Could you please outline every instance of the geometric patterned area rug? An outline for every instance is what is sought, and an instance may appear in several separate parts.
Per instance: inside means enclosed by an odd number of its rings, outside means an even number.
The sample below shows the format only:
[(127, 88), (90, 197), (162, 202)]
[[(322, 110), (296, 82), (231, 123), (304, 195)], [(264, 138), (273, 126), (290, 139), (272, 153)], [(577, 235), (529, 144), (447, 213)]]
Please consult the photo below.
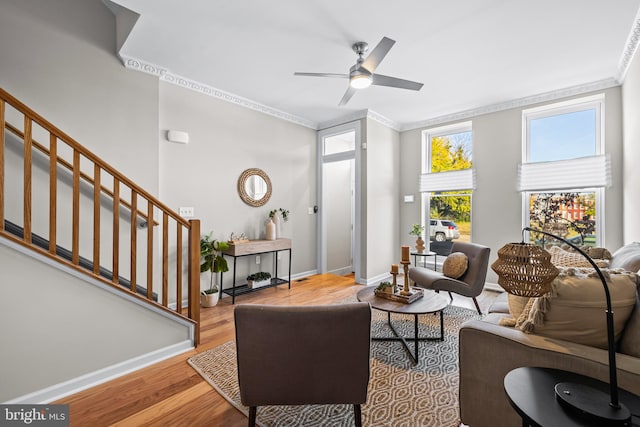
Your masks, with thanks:
[[(419, 363), (414, 365), (399, 342), (371, 341), (371, 371), (367, 402), (362, 407), (363, 426), (417, 426), (452, 427), (460, 425), (458, 406), (458, 332), (461, 324), (467, 320), (481, 318), (475, 311), (449, 305), (444, 311), (445, 341), (422, 341), (419, 345)], [(271, 406), (257, 407), (257, 423), (263, 427), (284, 426), (354, 426), (352, 405), (304, 405), (300, 406)], [(235, 342), (231, 341), (190, 358), (188, 363), (226, 399), (247, 416), (249, 409), (240, 403), (236, 364)], [(419, 315), (419, 336), (439, 336), (439, 315)], [(392, 333), (386, 324), (386, 313), (372, 310), (372, 336), (391, 336)], [(413, 316), (392, 314), (392, 324), (403, 336), (413, 336)]]

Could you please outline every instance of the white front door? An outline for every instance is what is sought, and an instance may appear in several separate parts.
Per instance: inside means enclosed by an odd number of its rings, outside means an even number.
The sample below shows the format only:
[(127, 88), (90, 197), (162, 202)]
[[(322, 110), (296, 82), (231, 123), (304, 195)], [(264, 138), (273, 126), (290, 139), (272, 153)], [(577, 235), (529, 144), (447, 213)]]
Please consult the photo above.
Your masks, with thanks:
[(356, 220), (359, 216), (359, 187), (358, 176), (360, 137), (360, 122), (356, 122), (320, 131), (318, 135), (318, 172), (319, 215), (318, 222), (318, 269), (320, 273), (330, 273), (342, 275), (354, 272), (359, 279), (359, 247), (357, 243), (359, 238), (359, 228)]

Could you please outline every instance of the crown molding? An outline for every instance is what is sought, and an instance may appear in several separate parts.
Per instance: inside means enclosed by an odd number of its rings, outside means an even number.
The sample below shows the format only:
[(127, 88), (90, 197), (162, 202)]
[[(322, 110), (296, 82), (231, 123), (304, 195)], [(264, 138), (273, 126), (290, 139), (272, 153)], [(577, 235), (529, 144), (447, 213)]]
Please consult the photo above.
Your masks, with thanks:
[(432, 118), (421, 121), (403, 124), (392, 120), (372, 110), (360, 110), (338, 118), (319, 123), (288, 113), (273, 108), (239, 96), (195, 81), (175, 74), (160, 66), (131, 57), (119, 55), (121, 60), (126, 68), (157, 76), (160, 80), (256, 111), (315, 130), (325, 129), (352, 121), (366, 118), (380, 123), (399, 132), (435, 126), (440, 124), (468, 119), (477, 116), (559, 99), (605, 89), (621, 85), (626, 77), (627, 72), (640, 44), (640, 9), (639, 9), (630, 32), (619, 62), (617, 76), (593, 82), (522, 98), (476, 108)]
[(345, 115), (338, 118), (325, 121), (318, 124), (317, 130), (322, 130), (326, 129), (347, 123), (357, 120), (359, 120), (367, 117), (368, 110), (359, 110)]
[[(466, 119), (477, 116), (526, 106), (613, 87), (620, 85), (619, 79), (611, 78), (522, 98), (441, 116), (417, 122), (402, 124), (394, 121), (374, 111), (366, 109), (357, 111), (338, 118), (319, 123), (275, 109), (259, 103), (219, 89), (214, 88), (172, 73), (163, 67), (134, 58), (120, 55), (121, 59), (126, 68), (157, 76), (160, 80), (256, 111), (315, 130), (321, 130), (356, 120), (366, 118), (377, 122), (399, 132), (428, 127)], [(627, 69), (640, 40), (640, 21), (637, 20), (621, 61), (621, 67), (624, 62)]]
[(136, 58), (120, 55), (121, 60), (126, 68), (146, 73), (157, 77), (163, 81), (210, 96), (287, 121), (315, 130), (325, 129), (352, 121), (367, 118), (380, 123), (396, 131), (400, 131), (400, 124), (382, 115), (371, 110), (360, 110), (339, 118), (319, 123), (275, 109), (248, 99), (198, 82), (175, 74), (160, 66)]
[(619, 84), (623, 83), (634, 56), (640, 43), (640, 8), (636, 15), (633, 27), (630, 31), (627, 41), (619, 62), (617, 80)]
[(617, 79), (613, 78), (606, 79), (540, 94), (499, 103), (454, 113), (404, 125), (400, 129), (400, 131), (405, 131), (428, 127), (463, 120), (482, 115), (511, 109), (523, 107), (539, 103), (553, 101), (559, 99), (614, 87), (619, 86)]
[(375, 121), (391, 129), (399, 132), (401, 129), (401, 125), (397, 122), (390, 119), (372, 110), (367, 110), (367, 118), (371, 120)]
[(400, 131), (400, 124), (372, 110), (366, 109), (362, 110), (359, 110), (337, 118), (322, 122), (318, 126), (318, 130), (323, 130), (357, 120), (365, 119), (364, 118), (375, 121), (383, 125), (396, 131)]
[(318, 124), (313, 121), (278, 110), (240, 96), (215, 88), (175, 74), (168, 70), (155, 64), (149, 63), (136, 58), (120, 55), (121, 60), (126, 68), (142, 72), (156, 76), (162, 81), (188, 89), (228, 102), (266, 114), (287, 121), (315, 130), (318, 130)]

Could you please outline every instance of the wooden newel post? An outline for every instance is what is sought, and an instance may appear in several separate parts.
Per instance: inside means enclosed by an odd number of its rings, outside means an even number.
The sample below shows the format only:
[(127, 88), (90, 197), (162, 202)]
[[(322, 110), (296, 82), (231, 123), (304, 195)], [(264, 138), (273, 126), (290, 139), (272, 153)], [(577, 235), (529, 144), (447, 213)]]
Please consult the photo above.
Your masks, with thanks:
[(188, 293), (188, 317), (196, 322), (194, 337), (194, 345), (198, 346), (200, 338), (200, 302), (199, 300), (200, 288), (200, 220), (189, 220), (190, 224), (188, 242), (189, 248)]

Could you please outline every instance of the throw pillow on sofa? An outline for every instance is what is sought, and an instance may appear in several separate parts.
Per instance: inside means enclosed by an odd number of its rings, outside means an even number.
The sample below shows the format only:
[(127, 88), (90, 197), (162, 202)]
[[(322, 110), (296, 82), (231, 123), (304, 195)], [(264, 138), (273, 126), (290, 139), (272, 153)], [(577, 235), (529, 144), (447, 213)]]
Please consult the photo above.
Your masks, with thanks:
[[(605, 349), (607, 348), (606, 319), (605, 315), (606, 303), (603, 286), (595, 270), (568, 268), (561, 269), (561, 273), (552, 283), (551, 292), (533, 302), (527, 319), (519, 328), (525, 332), (564, 340)], [(616, 342), (620, 339), (624, 327), (636, 304), (636, 292), (638, 276), (636, 274), (617, 270), (603, 270), (609, 288), (614, 316), (614, 330)], [(590, 271), (587, 275), (584, 271)]]
[(591, 247), (587, 246), (587, 247), (580, 248), (588, 255), (593, 259), (597, 259), (610, 260), (612, 259), (612, 255), (608, 249), (600, 247)]
[(638, 273), (640, 270), (640, 242), (634, 242), (626, 245), (614, 252), (609, 268), (622, 268), (626, 270)]
[[(558, 267), (569, 267), (592, 268), (592, 266), (584, 256), (577, 252), (566, 251), (558, 246), (552, 246), (546, 250), (551, 254), (551, 263)], [(593, 259), (594, 261), (598, 267), (605, 268), (609, 266), (609, 259)], [(602, 253), (598, 253), (601, 255), (606, 255)]]

